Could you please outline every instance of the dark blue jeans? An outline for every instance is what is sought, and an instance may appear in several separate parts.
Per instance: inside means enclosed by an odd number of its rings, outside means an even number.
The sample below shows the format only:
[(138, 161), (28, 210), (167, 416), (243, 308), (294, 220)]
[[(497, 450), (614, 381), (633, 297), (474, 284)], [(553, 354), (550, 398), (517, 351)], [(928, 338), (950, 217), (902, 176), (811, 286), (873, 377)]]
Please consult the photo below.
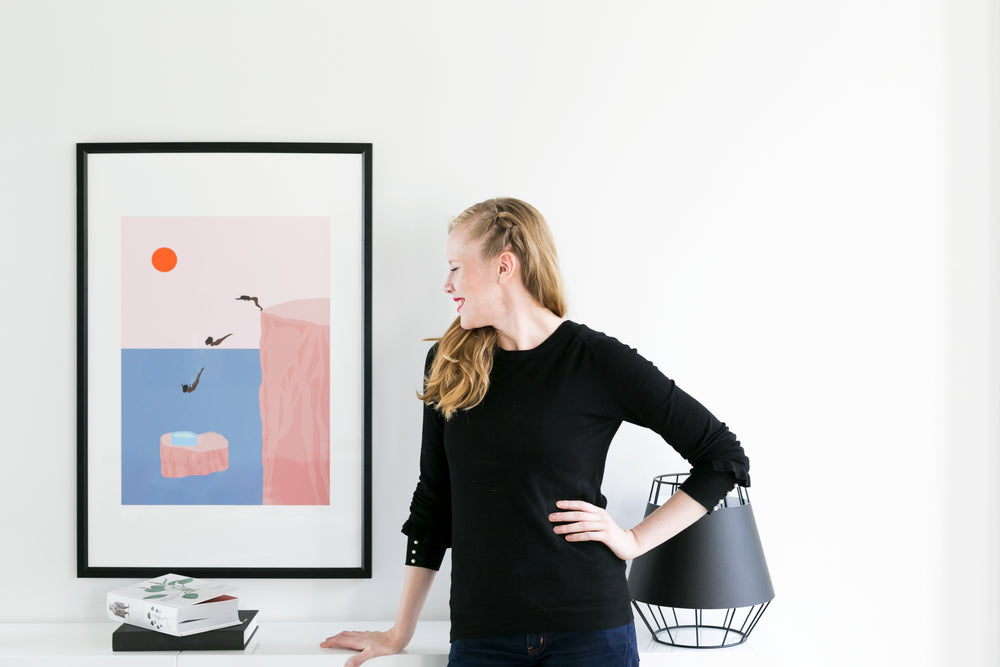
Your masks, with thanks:
[(639, 663), (634, 622), (620, 627), (603, 630), (583, 632), (550, 632), (535, 634), (518, 634), (478, 639), (457, 639), (451, 645), (448, 667), (489, 667), (541, 666), (556, 667), (638, 667)]

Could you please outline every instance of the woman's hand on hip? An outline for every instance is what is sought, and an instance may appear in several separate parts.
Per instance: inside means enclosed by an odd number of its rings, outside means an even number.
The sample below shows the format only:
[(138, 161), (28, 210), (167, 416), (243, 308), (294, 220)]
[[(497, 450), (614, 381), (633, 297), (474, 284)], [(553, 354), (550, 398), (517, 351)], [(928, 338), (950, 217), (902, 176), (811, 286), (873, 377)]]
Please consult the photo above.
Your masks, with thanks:
[(605, 544), (620, 560), (628, 560), (640, 555), (642, 551), (632, 530), (626, 530), (619, 527), (606, 510), (586, 502), (577, 500), (560, 500), (555, 504), (560, 511), (548, 515), (551, 523), (560, 523), (552, 529), (556, 534), (565, 535), (565, 539), (570, 542), (597, 541)]

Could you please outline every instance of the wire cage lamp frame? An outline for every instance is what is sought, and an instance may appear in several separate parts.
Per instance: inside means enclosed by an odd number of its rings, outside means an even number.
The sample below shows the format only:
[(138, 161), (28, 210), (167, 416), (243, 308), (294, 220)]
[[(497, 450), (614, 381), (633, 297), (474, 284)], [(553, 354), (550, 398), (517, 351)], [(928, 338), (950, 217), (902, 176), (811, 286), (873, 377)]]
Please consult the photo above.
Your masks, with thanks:
[[(629, 577), (633, 605), (656, 642), (672, 646), (687, 648), (726, 648), (744, 643), (770, 604), (774, 594), (747, 492), (744, 487), (737, 486), (735, 490), (720, 501), (711, 513), (667, 542), (633, 562)], [(655, 477), (651, 486), (646, 515), (655, 510), (680, 487), (689, 473), (672, 473)]]

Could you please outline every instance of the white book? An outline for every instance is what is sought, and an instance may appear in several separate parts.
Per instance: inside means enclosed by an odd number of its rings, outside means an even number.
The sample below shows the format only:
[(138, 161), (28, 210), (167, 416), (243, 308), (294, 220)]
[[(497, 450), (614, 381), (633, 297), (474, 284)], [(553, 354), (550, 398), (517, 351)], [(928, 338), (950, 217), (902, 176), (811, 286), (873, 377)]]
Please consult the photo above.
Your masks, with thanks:
[(107, 600), (108, 617), (113, 620), (179, 637), (240, 624), (237, 597), (227, 594), (227, 587), (221, 584), (174, 574), (167, 574), (160, 577), (116, 589), (108, 593)]

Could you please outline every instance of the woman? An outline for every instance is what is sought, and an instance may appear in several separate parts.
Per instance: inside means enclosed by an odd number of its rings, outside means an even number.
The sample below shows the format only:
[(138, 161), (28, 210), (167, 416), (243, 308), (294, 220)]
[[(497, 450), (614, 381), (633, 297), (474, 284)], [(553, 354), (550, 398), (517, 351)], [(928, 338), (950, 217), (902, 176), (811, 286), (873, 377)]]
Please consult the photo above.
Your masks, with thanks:
[[(470, 207), (451, 223), (447, 247), (449, 273), (444, 289), (455, 302), (459, 316), (429, 353), (425, 367), (424, 408), (420, 477), (403, 531), (408, 537), (405, 581), (395, 624), (388, 632), (341, 632), (321, 645), (361, 650), (345, 664), (354, 667), (375, 656), (398, 652), (408, 644), (433, 578), (447, 548), (452, 547), (451, 640), (450, 667), (493, 665), (560, 665), (613, 667), (639, 664), (624, 563), (660, 544), (709, 512), (736, 483), (749, 486), (749, 462), (731, 431), (635, 351), (612, 338), (566, 319), (555, 247), (547, 223), (533, 206), (510, 198), (489, 200)], [(605, 511), (606, 501), (600, 490), (608, 446), (623, 420), (654, 429), (693, 465), (691, 476), (663, 506), (629, 531), (620, 528)]]

